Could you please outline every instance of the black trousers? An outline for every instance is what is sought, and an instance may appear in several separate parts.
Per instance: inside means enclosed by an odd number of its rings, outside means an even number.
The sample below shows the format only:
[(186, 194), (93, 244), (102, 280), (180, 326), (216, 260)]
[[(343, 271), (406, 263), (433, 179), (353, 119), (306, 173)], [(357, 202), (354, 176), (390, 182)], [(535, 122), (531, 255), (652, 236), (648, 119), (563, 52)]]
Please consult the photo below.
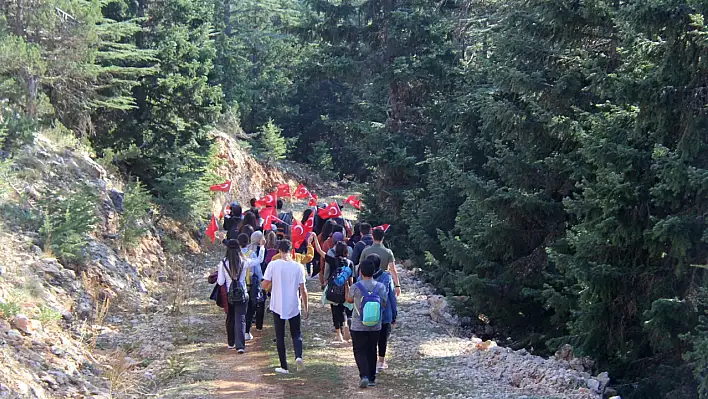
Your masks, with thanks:
[(378, 357), (384, 358), (386, 354), (388, 340), (390, 336), (391, 332), (391, 323), (382, 324), (382, 328), (379, 335), (378, 342)]
[[(286, 370), (288, 370), (285, 341), (285, 326), (286, 320), (281, 319), (277, 313), (273, 312), (274, 320), (274, 327), (276, 338), (276, 344), (281, 367)], [(290, 332), (294, 348), (295, 356), (297, 358), (302, 358), (303, 354), (303, 344), (301, 332), (301, 317), (300, 314), (288, 320), (290, 328)]]
[(236, 346), (236, 349), (245, 349), (245, 330), (246, 326), (245, 317), (247, 307), (247, 303), (245, 302), (240, 304), (229, 304), (226, 321), (227, 338), (229, 346)]
[(339, 330), (343, 327), (347, 319), (346, 312), (346, 307), (342, 304), (335, 305), (331, 304), (331, 308), (333, 324), (335, 329)]
[(359, 371), (360, 378), (367, 378), (371, 381), (375, 381), (376, 374), (377, 352), (377, 347), (380, 331), (351, 331), (351, 336), (355, 360)]
[(246, 333), (250, 333), (251, 328), (255, 317), (256, 330), (257, 329), (262, 331), (265, 311), (265, 302), (249, 301), (248, 306), (246, 313)]

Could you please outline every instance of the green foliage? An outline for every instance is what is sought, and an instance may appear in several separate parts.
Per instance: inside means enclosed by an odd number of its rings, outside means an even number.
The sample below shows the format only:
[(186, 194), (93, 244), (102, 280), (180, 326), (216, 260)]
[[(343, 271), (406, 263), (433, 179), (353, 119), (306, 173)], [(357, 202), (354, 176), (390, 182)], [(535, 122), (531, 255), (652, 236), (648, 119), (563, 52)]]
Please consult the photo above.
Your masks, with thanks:
[(4, 158), (12, 154), (18, 149), (24, 145), (29, 144), (33, 141), (35, 133), (38, 127), (36, 122), (30, 118), (16, 112), (11, 108), (3, 107), (0, 111), (0, 157)]
[(0, 316), (6, 320), (11, 320), (21, 311), (20, 307), (18, 303), (11, 301), (6, 302), (0, 302)]
[(287, 144), (282, 135), (282, 129), (269, 120), (268, 123), (259, 128), (259, 132), (257, 150), (264, 158), (272, 162), (284, 159), (287, 152)]
[(309, 158), (309, 163), (318, 171), (325, 174), (333, 172), (333, 160), (330, 149), (327, 143), (323, 141), (318, 141), (313, 144), (312, 149), (312, 153)]
[(704, 399), (708, 398), (708, 289), (704, 288), (699, 291), (696, 302), (697, 308), (697, 313), (699, 316), (699, 322), (694, 331), (684, 337), (687, 341), (692, 343), (693, 349), (685, 354), (685, 358), (690, 364), (693, 369), (693, 373), (698, 384), (698, 392), (700, 399)]
[(80, 264), (83, 259), (83, 251), (89, 239), (88, 235), (95, 229), (98, 222), (98, 217), (96, 211), (98, 200), (97, 194), (87, 187), (83, 187), (65, 197), (57, 196), (44, 202), (42, 209), (42, 218), (43, 222), (39, 231), (45, 251), (54, 253), (64, 264)]
[(122, 246), (127, 248), (134, 247), (139, 244), (140, 240), (147, 232), (146, 222), (146, 218), (151, 206), (151, 196), (138, 179), (134, 181), (130, 181), (126, 187), (124, 194), (123, 205), (123, 211), (120, 216), (119, 221), (119, 229), (120, 239)]
[(61, 320), (62, 316), (59, 312), (48, 306), (44, 305), (40, 307), (40, 312), (38, 316), (39, 321), (41, 322), (44, 327), (56, 326), (59, 321)]

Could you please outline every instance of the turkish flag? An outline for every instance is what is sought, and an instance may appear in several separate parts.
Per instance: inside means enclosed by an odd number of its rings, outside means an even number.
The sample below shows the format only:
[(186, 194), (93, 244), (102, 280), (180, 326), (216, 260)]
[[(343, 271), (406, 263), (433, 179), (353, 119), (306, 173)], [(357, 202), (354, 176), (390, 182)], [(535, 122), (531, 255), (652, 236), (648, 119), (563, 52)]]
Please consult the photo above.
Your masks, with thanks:
[(270, 230), (272, 225), (276, 223), (284, 223), (282, 220), (273, 215), (268, 214), (265, 219), (262, 227), (263, 227), (264, 231), (269, 230)]
[(382, 231), (387, 232), (390, 226), (389, 224), (382, 224), (384, 225), (377, 226), (372, 229), (384, 230)]
[(304, 199), (308, 198), (312, 196), (308, 189), (302, 184), (300, 184), (296, 190), (295, 193), (295, 197), (298, 199)]
[(259, 216), (264, 219), (265, 219), (270, 216), (275, 217), (277, 216), (277, 212), (275, 207), (264, 207), (266, 208), (262, 208), (259, 212)]
[(336, 201), (334, 201), (325, 208), (318, 210), (318, 214), (322, 219), (337, 218), (342, 216), (341, 211)]
[(304, 241), (308, 234), (305, 230), (303, 224), (296, 219), (294, 219), (291, 229), (291, 237), (293, 245), (293, 248), (299, 248)]
[(312, 212), (309, 217), (306, 221), (304, 225), (305, 231), (308, 232), (308, 233), (313, 231), (314, 225), (314, 220), (315, 214), (316, 213)]
[(231, 187), (231, 181), (227, 181), (223, 183), (210, 186), (210, 191), (214, 191), (229, 192)]
[(215, 233), (219, 230), (218, 225), (215, 217), (212, 213), (212, 217), (211, 222), (207, 228), (205, 234), (210, 237), (212, 241), (213, 244), (216, 238)]
[(351, 195), (343, 202), (345, 203), (349, 205), (350, 205), (358, 210), (360, 210), (361, 206), (361, 200), (356, 199), (356, 197), (352, 195)]
[(316, 195), (317, 194), (312, 193), (310, 197), (310, 199), (308, 203), (308, 206), (317, 206), (317, 202), (318, 198)]
[(258, 207), (276, 207), (277, 203), (277, 192), (274, 192), (269, 194), (257, 201), (256, 201), (255, 205)]
[(282, 198), (283, 197), (291, 197), (292, 195), (291, 196), (290, 186), (287, 184), (279, 184), (277, 187), (277, 196)]

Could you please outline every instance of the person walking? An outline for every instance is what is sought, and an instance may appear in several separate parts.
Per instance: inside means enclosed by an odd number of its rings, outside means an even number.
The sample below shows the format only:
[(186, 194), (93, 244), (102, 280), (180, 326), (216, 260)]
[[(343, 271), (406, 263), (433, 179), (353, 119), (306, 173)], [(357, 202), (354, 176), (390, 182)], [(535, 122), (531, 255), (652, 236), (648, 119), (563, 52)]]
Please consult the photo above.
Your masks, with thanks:
[(366, 248), (361, 252), (361, 259), (365, 259), (369, 254), (377, 254), (381, 260), (380, 268), (390, 273), (394, 283), (396, 297), (399, 296), (401, 292), (401, 288), (399, 277), (396, 269), (394, 256), (392, 251), (384, 246), (384, 242), (385, 234), (384, 230), (378, 229), (373, 229), (372, 235), (373, 237), (373, 245)]
[(347, 302), (354, 304), (354, 313), (351, 328), (352, 345), (355, 359), (359, 372), (360, 380), (359, 387), (364, 388), (376, 386), (376, 378), (377, 348), (381, 325), (382, 310), (386, 306), (387, 296), (386, 287), (372, 278), (375, 272), (375, 265), (370, 259), (364, 259), (359, 266), (360, 277), (358, 282), (350, 287), (347, 294)]
[(350, 340), (350, 334), (349, 327), (347, 322), (348, 318), (347, 308), (345, 307), (346, 297), (346, 292), (352, 280), (353, 267), (352, 263), (347, 257), (348, 246), (342, 241), (340, 241), (335, 244), (333, 256), (324, 254), (326, 261), (324, 269), (321, 273), (327, 284), (323, 295), (330, 304), (335, 332), (335, 342), (339, 343)]
[[(246, 341), (254, 339), (251, 330), (255, 315), (257, 329), (262, 329), (266, 296), (261, 287), (263, 276), (262, 264), (256, 268), (256, 273), (247, 273), (246, 278), (246, 282), (249, 292), (249, 300), (246, 315), (246, 332), (245, 337)], [(263, 246), (267, 243), (261, 231), (255, 231), (250, 238), (250, 243), (247, 247), (246, 258), (262, 258), (265, 264), (266, 248)]]
[(276, 373), (288, 374), (289, 370), (286, 356), (285, 337), (285, 325), (288, 321), (295, 354), (297, 371), (304, 370), (302, 333), (301, 329), (301, 318), (308, 319), (308, 293), (306, 287), (306, 275), (305, 268), (299, 263), (293, 260), (291, 255), (292, 249), (292, 244), (290, 240), (284, 239), (278, 245), (280, 259), (271, 261), (266, 270), (262, 287), (271, 292), (270, 309), (273, 314), (277, 350), (281, 366), (275, 369)]
[(246, 285), (246, 272), (250, 269), (252, 273), (261, 273), (260, 267), (263, 257), (246, 259), (237, 240), (228, 240), (226, 244), (227, 248), (226, 256), (217, 267), (217, 284), (225, 289), (226, 299), (224, 309), (227, 314), (226, 325), (228, 345), (228, 349), (236, 349), (239, 354), (245, 353), (245, 338), (246, 320), (245, 315), (247, 310), (248, 292)]
[(393, 280), (390, 273), (380, 268), (381, 260), (379, 256), (375, 254), (370, 254), (365, 258), (372, 261), (375, 266), (374, 279), (386, 287), (387, 295), (386, 305), (383, 309), (382, 318), (382, 327), (379, 334), (378, 345), (378, 361), (376, 367), (376, 371), (378, 374), (389, 367), (385, 360), (388, 343), (393, 326), (395, 326), (397, 315), (397, 300)]

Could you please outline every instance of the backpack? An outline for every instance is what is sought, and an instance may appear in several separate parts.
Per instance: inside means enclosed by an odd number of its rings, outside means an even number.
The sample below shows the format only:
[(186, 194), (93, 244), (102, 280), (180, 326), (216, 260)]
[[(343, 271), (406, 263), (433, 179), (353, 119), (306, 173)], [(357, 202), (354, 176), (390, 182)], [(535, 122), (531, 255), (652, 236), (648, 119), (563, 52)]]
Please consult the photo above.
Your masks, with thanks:
[(359, 306), (357, 310), (361, 318), (363, 325), (371, 327), (377, 325), (381, 322), (382, 310), (381, 304), (382, 300), (380, 296), (377, 292), (377, 288), (381, 285), (379, 282), (374, 281), (374, 286), (372, 291), (367, 290), (361, 281), (356, 283), (356, 284), (362, 293), (362, 298)]
[[(248, 293), (240, 282), (240, 279), (234, 280), (232, 279), (227, 295), (229, 304), (241, 304), (246, 302), (250, 299)], [(240, 276), (241, 270), (240, 268), (235, 275)], [(224, 265), (225, 267), (225, 260)]]
[(290, 228), (292, 223), (293, 217), (292, 213), (288, 212), (283, 212), (278, 215), (278, 218), (284, 223), (276, 223), (277, 233), (276, 233), (279, 239), (282, 239), (290, 237)]
[(346, 284), (340, 286), (336, 284), (335, 280), (338, 275), (342, 272), (343, 266), (340, 265), (336, 270), (331, 271), (330, 275), (328, 279), (327, 289), (325, 295), (327, 300), (337, 304), (343, 304), (346, 300), (345, 296)]

